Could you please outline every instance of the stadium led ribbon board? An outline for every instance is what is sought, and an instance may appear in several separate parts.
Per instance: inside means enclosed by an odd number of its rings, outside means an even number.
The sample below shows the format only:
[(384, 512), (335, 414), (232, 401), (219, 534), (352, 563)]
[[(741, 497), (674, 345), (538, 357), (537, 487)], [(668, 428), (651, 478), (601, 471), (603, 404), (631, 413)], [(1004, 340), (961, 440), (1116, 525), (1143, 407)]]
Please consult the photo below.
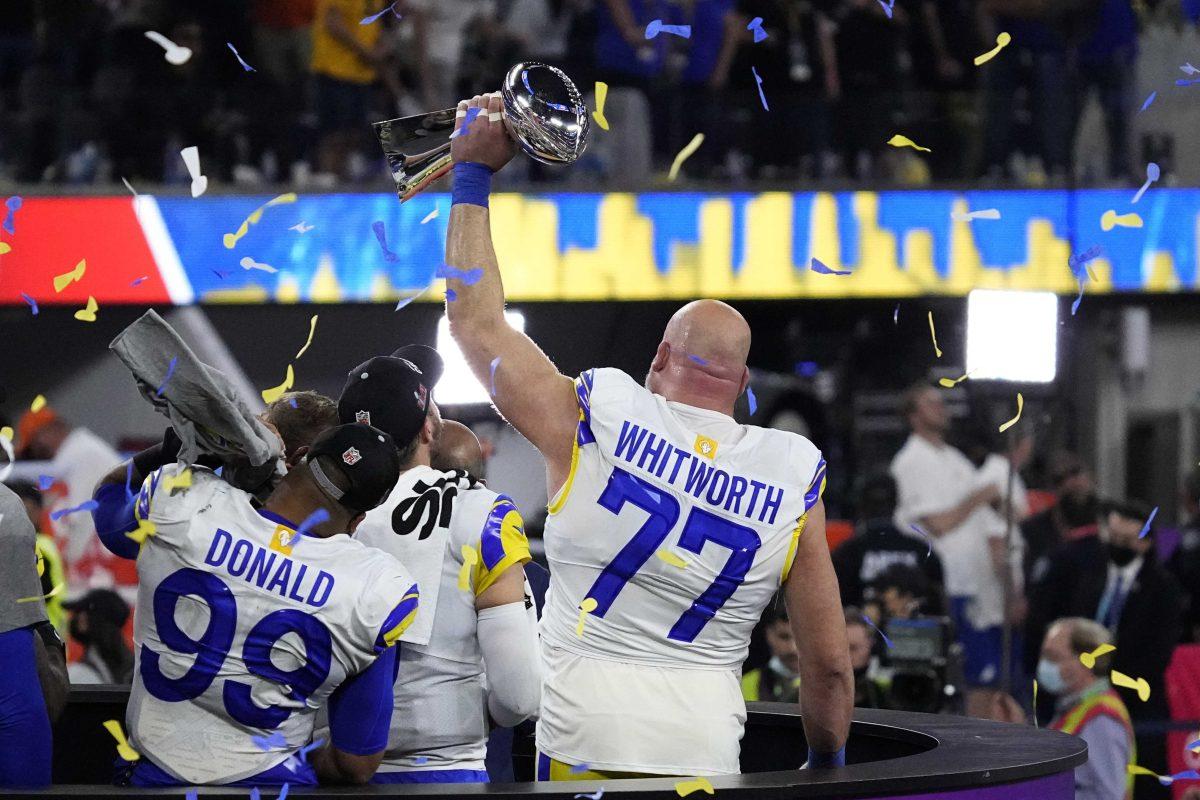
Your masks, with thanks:
[[(819, 192), (793, 193), (498, 194), (491, 199), (492, 228), (509, 299), (519, 301), (686, 299), (701, 296), (753, 299), (960, 296), (975, 288), (1038, 289), (1072, 296), (1079, 290), (1071, 259), (1087, 253), (1088, 292), (1196, 292), (1199, 274), (1200, 189), (1154, 189), (1136, 207), (1145, 225), (1103, 228), (1105, 212), (1128, 212), (1131, 193), (1125, 190)], [(395, 302), (428, 286), (443, 260), (449, 197), (426, 193), (401, 206), (392, 194), (300, 195), (296, 202), (270, 210), (229, 249), (223, 236), (271, 198), (264, 196), (186, 197), (26, 198), (15, 234), (0, 237), (12, 250), (0, 256), (0, 303), (23, 304), (22, 292), (42, 304), (137, 303)], [(86, 257), (87, 276), (55, 293), (52, 279)], [(813, 259), (850, 275), (820, 274), (809, 269)], [(372, 230), (381, 220), (388, 231), (386, 252)], [(968, 219), (971, 210), (994, 209), (1000, 214)], [(418, 301), (440, 301), (437, 291), (424, 294)], [(243, 260), (275, 270), (244, 268)]]

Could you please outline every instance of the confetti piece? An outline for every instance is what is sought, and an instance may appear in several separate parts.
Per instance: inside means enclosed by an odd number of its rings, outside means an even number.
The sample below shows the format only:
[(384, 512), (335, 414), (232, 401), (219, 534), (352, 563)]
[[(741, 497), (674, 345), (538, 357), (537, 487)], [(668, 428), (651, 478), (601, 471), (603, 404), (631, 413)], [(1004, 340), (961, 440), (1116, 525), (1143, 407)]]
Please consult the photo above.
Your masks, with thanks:
[(163, 481), (163, 488), (167, 490), (169, 494), (174, 494), (176, 489), (181, 489), (185, 490), (192, 486), (192, 472), (190, 468), (186, 468), (176, 475), (166, 477)]
[(233, 249), (238, 241), (248, 232), (250, 226), (259, 222), (265, 210), (270, 207), (284, 204), (295, 203), (298, 198), (296, 194), (290, 192), (279, 195), (258, 208), (243, 221), (235, 233), (227, 233), (223, 235), (223, 243), (226, 249)]
[[(393, 3), (381, 11), (373, 15), (364, 18), (360, 21), (360, 25), (368, 25), (373, 23), (385, 15), (390, 11), (393, 11), (396, 4), (394, 1)], [(396, 17), (401, 19), (401, 16), (397, 12)]]
[(1097, 658), (1116, 650), (1114, 646), (1110, 644), (1102, 644), (1092, 651), (1080, 654), (1079, 659), (1083, 666), (1089, 669), (1094, 669)]
[(165, 376), (161, 384), (156, 390), (156, 396), (161, 397), (163, 392), (171, 378), (176, 367), (177, 361), (177, 357), (171, 357)]
[(895, 0), (891, 0), (888, 3), (884, 3), (883, 0), (877, 0), (883, 9), (885, 14), (889, 19), (893, 19), (893, 13)]
[(576, 629), (576, 635), (581, 638), (583, 634), (586, 616), (598, 607), (597, 601), (593, 598), (588, 597), (584, 599), (579, 607), (580, 611)]
[(1137, 192), (1132, 200), (1132, 204), (1138, 203), (1139, 201), (1152, 184), (1160, 179), (1161, 174), (1159, 166), (1153, 162), (1147, 163), (1147, 178), (1145, 182)]
[(313, 315), (310, 320), (310, 328), (307, 339), (304, 345), (296, 355), (293, 360), (298, 360), (306, 351), (310, 346), (313, 339), (318, 318), (318, 315)]
[(1190, 742), (1187, 746), (1188, 751), (1196, 752), (1200, 751), (1200, 739)]
[(425, 756), (418, 756), (413, 759), (413, 764), (419, 766), (428, 763), (429, 758)]
[(928, 316), (929, 326), (934, 348), (937, 358), (942, 358), (942, 352), (938, 345), (936, 337), (936, 332), (933, 318), (932, 311), (928, 311)]
[(436, 218), (439, 216), (439, 211), (436, 207), (428, 214), (423, 218), (419, 224), (423, 225)]
[(1009, 429), (1019, 421), (1023, 410), (1023, 396), (1019, 391), (1017, 394), (1017, 412), (1015, 417), (1001, 425), (998, 432), (1002, 433)]
[(0, 468), (0, 482), (5, 481), (12, 471), (16, 460), (12, 444), (14, 434), (13, 429), (9, 426), (0, 427), (0, 447), (6, 455), (7, 461), (4, 467)]
[(1101, 220), (1101, 227), (1103, 231), (1107, 232), (1118, 226), (1129, 228), (1142, 228), (1144, 223), (1141, 217), (1136, 213), (1131, 213), (1123, 215), (1118, 215), (1115, 210), (1108, 210), (1103, 213)]
[(991, 50), (978, 56), (974, 60), (975, 66), (979, 66), (989, 61), (1001, 52), (1002, 49), (1011, 43), (1011, 35), (1006, 32), (1001, 32), (997, 37), (997, 46)]
[(447, 289), (445, 295), (445, 299), (449, 302), (453, 302), (457, 300), (457, 293), (452, 289)]
[(233, 53), (242, 67), (247, 72), (256, 72), (256, 70), (245, 61), (231, 42), (227, 42), (227, 46)]
[(276, 731), (266, 737), (252, 736), (250, 741), (261, 750), (267, 751), (273, 748), (281, 748), (287, 746), (287, 742), (283, 734)]
[(1177, 79), (1174, 84), (1179, 87), (1184, 87), (1196, 84), (1200, 84), (1200, 79), (1194, 79), (1190, 80), (1186, 79)]
[(190, 191), (193, 198), (197, 198), (207, 190), (208, 178), (201, 173), (199, 154), (196, 145), (182, 149), (180, 153), (191, 179)]
[(1139, 533), (1139, 539), (1144, 538), (1150, 531), (1153, 521), (1158, 513), (1159, 507), (1156, 506), (1151, 512)]
[(695, 792), (702, 791), (710, 795), (716, 794), (709, 780), (704, 777), (698, 777), (691, 780), (677, 782), (675, 785), (675, 791), (681, 797), (685, 797)]
[(571, 773), (576, 774), (589, 771), (590, 767), (587, 763), (582, 763), (580, 764), (576, 764), (571, 766), (569, 770)]
[(977, 211), (964, 213), (952, 210), (951, 217), (954, 221), (969, 221), (978, 219), (997, 220), (1001, 219), (1001, 212), (997, 209), (985, 209)]
[(123, 731), (120, 723), (116, 720), (108, 720), (103, 723), (103, 727), (113, 736), (117, 743), (118, 755), (127, 761), (136, 761), (140, 759), (140, 754), (130, 746)]
[(826, 265), (814, 256), (810, 264), (810, 270), (818, 274), (847, 276), (853, 273), (851, 270), (837, 270)]
[(768, 35), (762, 26), (763, 22), (763, 17), (755, 17), (747, 24), (746, 29), (753, 32), (753, 42), (758, 43), (768, 38)]
[(1103, 250), (1100, 246), (1096, 245), (1090, 248), (1085, 252), (1069, 257), (1068, 266), (1072, 273), (1078, 275), (1081, 267), (1085, 266), (1091, 261), (1098, 257), (1102, 254)]
[(682, 569), (686, 569), (689, 563), (676, 554), (664, 548), (657, 551), (656, 556), (664, 562), (672, 566)]
[(501, 361), (501, 357), (497, 356), (490, 363), (490, 396), (495, 397), (496, 393), (495, 378), (496, 371)]
[(131, 287), (135, 287), (138, 286), (149, 279), (149, 276), (142, 276), (138, 278), (131, 282)]
[(595, 87), (596, 108), (592, 113), (593, 118), (600, 127), (604, 130), (609, 130), (609, 124), (604, 114), (604, 108), (606, 100), (608, 88), (608, 83), (597, 81)]
[(37, 602), (35, 601), (49, 599), (54, 597), (61, 593), (66, 587), (66, 583), (61, 583), (57, 585), (49, 592), (44, 595), (38, 595), (29, 597), (19, 598), (15, 601), (18, 603)]
[(601, 800), (604, 794), (604, 790), (602, 786), (594, 793), (589, 794), (583, 793), (574, 795), (575, 800)]
[(910, 523), (910, 528), (921, 537), (924, 539), (928, 546), (927, 553), (927, 558), (931, 556), (932, 552), (932, 537), (925, 530), (915, 523)]
[(1079, 289), (1078, 294), (1071, 307), (1071, 315), (1075, 316), (1083, 298), (1086, 274), (1082, 274), (1078, 277)]
[(289, 390), (290, 390), (294, 382), (293, 366), (289, 364), (286, 371), (286, 376), (283, 382), (278, 386), (262, 391), (261, 394), (263, 401), (268, 405), (276, 400)]
[(87, 500), (77, 506), (58, 510), (51, 513), (51, 520), (56, 521), (70, 514), (80, 512), (89, 512), (99, 507), (98, 501), (92, 500)]
[(690, 38), (691, 32), (691, 25), (679, 25), (663, 24), (662, 19), (655, 19), (648, 24), (645, 31), (645, 38), (649, 40), (657, 37), (660, 32), (673, 34), (685, 38)]
[(144, 36), (162, 47), (165, 51), (164, 56), (166, 61), (174, 66), (178, 66), (187, 62), (191, 57), (193, 53), (190, 48), (176, 44), (166, 37), (155, 31), (145, 31)]
[(758, 74), (755, 67), (752, 65), (752, 72), (757, 85), (758, 92), (760, 97), (761, 104), (765, 110), (769, 111), (767, 100), (763, 88), (763, 83), (762, 79)]
[(127, 532), (126, 536), (140, 545), (144, 543), (147, 538), (156, 534), (156, 526), (150, 520), (138, 520), (138, 527), (133, 531)]
[(15, 214), (23, 205), (22, 197), (14, 195), (6, 199), (5, 204), (8, 211), (2, 226), (5, 231), (11, 235), (15, 235), (15, 229), (14, 222)]
[(290, 771), (295, 772), (302, 768), (307, 762), (307, 757), (308, 753), (320, 747), (326, 741), (323, 739), (319, 739), (314, 742), (300, 749), (298, 753), (291, 756), (285, 760), (284, 764)]
[(38, 475), (38, 487), (40, 491), (48, 491), (55, 481), (55, 477), (48, 475)]
[(401, 299), (394, 310), (398, 311), (400, 310), (412, 302), (424, 292), (425, 288), (419, 292), (406, 298)]
[(1138, 775), (1145, 775), (1156, 778), (1162, 785), (1169, 786), (1178, 780), (1200, 780), (1200, 773), (1195, 770), (1188, 770), (1169, 776), (1163, 776), (1139, 765), (1129, 764), (1127, 770), (1129, 774)]
[(278, 269), (270, 265), (263, 262), (256, 262), (253, 258), (246, 256), (241, 259), (240, 264), (245, 270), (258, 270), (273, 274), (277, 273)]
[(53, 282), (56, 293), (60, 293), (64, 288), (71, 283), (80, 281), (86, 272), (86, 259), (81, 259), (73, 270), (54, 277)]
[(753, 416), (757, 410), (757, 402), (752, 387), (747, 386), (747, 396), (750, 415)]
[(385, 260), (389, 262), (394, 262), (398, 260), (398, 256), (388, 248), (386, 240), (385, 225), (383, 221), (376, 221), (372, 223), (372, 228), (383, 252)]
[(898, 326), (898, 319), (900, 307), (900, 303), (897, 303), (894, 309), (893, 318), (894, 325)]
[(704, 133), (696, 133), (688, 144), (683, 147), (676, 156), (669, 171), (668, 178), (669, 181), (675, 181), (677, 177), (683, 162), (696, 152), (702, 144), (705, 138)]
[(466, 285), (473, 285), (483, 278), (483, 268), (477, 268), (464, 270), (443, 264), (436, 269), (435, 274), (435, 278), (451, 279), (455, 279), (460, 281)]
[(94, 322), (96, 319), (96, 313), (99, 307), (94, 297), (89, 295), (85, 309), (79, 310), (74, 313), (75, 319), (87, 322)]
[(931, 152), (931, 149), (919, 146), (914, 141), (903, 135), (897, 134), (891, 137), (886, 143), (894, 147), (911, 147), (919, 151), (927, 152)]
[(1136, 690), (1139, 698), (1142, 702), (1146, 702), (1149, 698), (1150, 694), (1150, 687), (1145, 678), (1139, 678), (1135, 679), (1116, 670), (1112, 670), (1110, 673), (1111, 682), (1116, 686)]
[(36, 414), (40, 410), (45, 407), (47, 401), (44, 395), (38, 394), (31, 403), (30, 411)]
[(316, 226), (308, 225), (303, 221), (302, 221), (291, 227), (288, 230), (296, 231), (301, 234), (304, 234), (312, 230)]
[(1037, 707), (1038, 683), (1035, 678), (1033, 681), (1033, 693), (1032, 706), (1035, 712), (1032, 716), (1035, 724), (1035, 728), (1039, 727), (1036, 711)]
[(702, 366), (706, 366), (708, 362), (704, 359), (700, 357), (693, 354), (688, 354), (688, 358), (695, 363)]
[(1157, 91), (1152, 91), (1143, 104), (1138, 112), (1139, 114), (1143, 112), (1149, 108), (1151, 104), (1155, 101), (1157, 95)]
[(878, 628), (872, 620), (866, 614), (862, 614), (860, 619), (878, 633), (885, 643), (886, 647), (890, 649), (892, 644), (884, 632)]
[(463, 563), (459, 570), (458, 581), (458, 587), (460, 591), (470, 591), (471, 587), (471, 577), (474, 566), (478, 563), (479, 557), (478, 553), (475, 548), (465, 544), (461, 546), (461, 554), (463, 558)]
[(212, 269), (211, 271), (219, 278), (217, 279), (223, 280), (231, 274), (233, 274), (229, 271), (223, 271)]
[[(463, 118), (462, 124), (452, 132), (449, 138), (453, 138), (469, 134), (469, 127), (482, 111), (481, 107), (475, 106), (467, 109)], [(522, 75), (526, 83), (526, 87), (532, 95), (532, 90), (529, 86), (527, 76), (527, 71)]]
[(12, 249), (10, 245), (4, 242), (0, 242), (0, 255), (9, 253)]
[(968, 378), (970, 373), (969, 372), (956, 379), (940, 378), (938, 383), (945, 388), (951, 388), (964, 381)]
[(138, 192), (134, 188), (124, 176), (121, 179), (127, 189), (136, 197), (140, 196)]
[[(45, 570), (45, 562), (43, 554), (39, 551), (35, 552), (36, 557), (37, 573), (39, 577), (43, 577)], [(3, 520), (3, 515), (0, 515), (0, 520)]]

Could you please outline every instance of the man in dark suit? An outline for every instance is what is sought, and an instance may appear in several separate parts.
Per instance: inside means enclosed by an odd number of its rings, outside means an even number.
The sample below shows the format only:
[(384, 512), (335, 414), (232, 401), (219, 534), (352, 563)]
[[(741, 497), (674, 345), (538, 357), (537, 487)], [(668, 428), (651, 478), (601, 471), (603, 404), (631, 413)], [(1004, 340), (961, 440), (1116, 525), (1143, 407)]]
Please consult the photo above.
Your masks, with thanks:
[[(1183, 594), (1174, 578), (1155, 559), (1152, 547), (1152, 528), (1144, 530), (1151, 510), (1140, 503), (1128, 501), (1109, 505), (1100, 522), (1099, 535), (1065, 543), (1052, 557), (1043, 578), (1032, 588), (1027, 641), (1039, 641), (1052, 620), (1063, 617), (1083, 617), (1097, 620), (1116, 635), (1112, 668), (1135, 679), (1144, 677), (1152, 690), (1147, 703), (1139, 700), (1135, 691), (1117, 688), (1134, 721), (1170, 719), (1165, 694), (1164, 673), (1182, 633)], [(1138, 763), (1162, 775), (1167, 769), (1164, 736), (1143, 734), (1137, 737)], [(1155, 780), (1138, 781), (1137, 796), (1144, 798), (1166, 797)]]

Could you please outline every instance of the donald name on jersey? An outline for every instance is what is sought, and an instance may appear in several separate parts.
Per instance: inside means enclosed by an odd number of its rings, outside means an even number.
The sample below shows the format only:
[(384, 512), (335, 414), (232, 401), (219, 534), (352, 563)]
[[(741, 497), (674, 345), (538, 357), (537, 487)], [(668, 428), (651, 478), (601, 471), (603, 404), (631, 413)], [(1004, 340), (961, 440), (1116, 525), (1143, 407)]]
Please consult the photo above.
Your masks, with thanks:
[(334, 576), (324, 570), (319, 570), (310, 582), (306, 580), (309, 565), (299, 564), (296, 574), (292, 575), (294, 562), (282, 553), (270, 552), (258, 545), (217, 528), (204, 560), (207, 565), (221, 568), (229, 575), (284, 597), (318, 608), (325, 605), (335, 584)]

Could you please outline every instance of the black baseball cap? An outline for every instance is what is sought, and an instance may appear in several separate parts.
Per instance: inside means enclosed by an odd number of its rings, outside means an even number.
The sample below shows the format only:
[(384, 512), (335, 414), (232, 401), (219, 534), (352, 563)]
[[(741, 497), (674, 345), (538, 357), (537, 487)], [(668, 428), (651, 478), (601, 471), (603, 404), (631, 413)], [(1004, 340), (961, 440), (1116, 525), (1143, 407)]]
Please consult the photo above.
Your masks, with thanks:
[(379, 356), (362, 363), (350, 372), (338, 401), (339, 420), (344, 424), (356, 423), (374, 426), (388, 433), (401, 449), (410, 443), (420, 430), (428, 413), (431, 400), (430, 386), (424, 382), (419, 368), (410, 360), (389, 356)]
[(107, 589), (92, 589), (77, 599), (63, 603), (63, 608), (69, 611), (87, 611), (90, 617), (107, 620), (117, 627), (123, 627), (131, 612), (128, 604), (114, 591)]
[(426, 345), (418, 344), (411, 344), (400, 348), (392, 353), (392, 357), (405, 359), (414, 364), (422, 375), (423, 383), (431, 393), (444, 371), (444, 362), (437, 350)]
[(399, 455), (391, 435), (367, 424), (344, 424), (321, 433), (313, 442), (305, 458), (314, 479), (324, 493), (351, 511), (362, 513), (377, 507), (385, 501), (398, 480), (401, 468)]

